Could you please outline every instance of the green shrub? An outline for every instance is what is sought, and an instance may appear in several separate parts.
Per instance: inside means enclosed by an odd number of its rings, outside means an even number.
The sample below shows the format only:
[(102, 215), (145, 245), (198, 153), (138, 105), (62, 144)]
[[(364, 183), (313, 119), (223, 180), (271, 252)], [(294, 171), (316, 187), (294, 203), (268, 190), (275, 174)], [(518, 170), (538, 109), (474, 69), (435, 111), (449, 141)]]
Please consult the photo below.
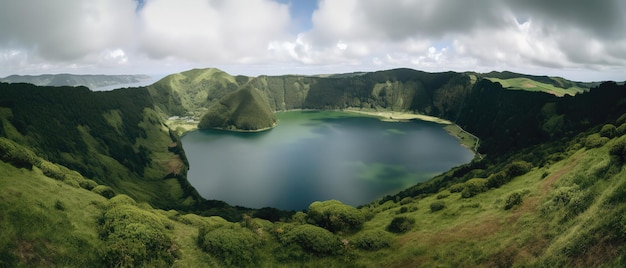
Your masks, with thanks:
[(487, 179), (477, 178), (475, 178), (470, 180), (465, 183), (465, 187), (461, 194), (462, 197), (465, 198), (473, 197), (475, 195), (479, 193), (485, 192), (488, 188), (487, 187)]
[(411, 197), (406, 197), (404, 198), (400, 201), (401, 206), (402, 205), (406, 205), (407, 204), (413, 203), (414, 199)]
[(523, 175), (529, 172), (533, 167), (534, 166), (530, 163), (525, 161), (515, 161), (510, 164), (506, 166), (505, 170), (508, 178), (509, 176), (509, 180), (515, 177)]
[(511, 180), (510, 179), (505, 171), (501, 171), (490, 175), (487, 179), (487, 186), (490, 188), (497, 188), (509, 182)]
[(291, 221), (292, 222), (299, 224), (306, 224), (307, 220), (307, 214), (301, 211), (298, 211), (292, 216)]
[(331, 256), (340, 254), (342, 249), (343, 244), (340, 239), (329, 231), (323, 228), (308, 224), (298, 225), (284, 231), (283, 235), (279, 235), (279, 239), (283, 245), (289, 246), (290, 245), (295, 245), (303, 250), (316, 256)]
[(403, 233), (407, 232), (412, 229), (415, 222), (415, 220), (411, 218), (405, 217), (395, 217), (386, 228), (387, 231), (394, 233)]
[(620, 163), (624, 163), (625, 162), (626, 154), (626, 138), (621, 138), (615, 142), (610, 148), (608, 153), (612, 156), (614, 156), (618, 159)]
[(55, 209), (59, 210), (64, 211), (66, 208), (65, 204), (61, 201), (60, 200), (56, 200), (55, 205), (54, 204)]
[(401, 214), (411, 212), (417, 211), (419, 209), (415, 206), (401, 206), (396, 212), (396, 214)]
[(439, 192), (437, 196), (436, 197), (437, 199), (441, 199), (449, 197), (451, 194), (452, 193), (448, 190), (444, 190), (444, 191)]
[(259, 255), (257, 249), (260, 241), (253, 232), (248, 229), (239, 227), (233, 224), (229, 224), (231, 225), (207, 231), (203, 228), (200, 229), (198, 240), (200, 247), (205, 251), (215, 256), (228, 266), (249, 266), (258, 262)]
[(518, 192), (513, 192), (515, 193), (512, 193), (507, 197), (504, 208), (506, 210), (508, 210), (522, 203), (522, 194)]
[(465, 189), (465, 184), (463, 183), (459, 183), (451, 185), (448, 189), (451, 193), (455, 193), (463, 191), (464, 187)]
[(616, 133), (616, 128), (614, 125), (610, 124), (605, 124), (601, 129), (599, 133), (601, 137), (605, 137), (609, 138), (609, 139), (614, 137)]
[(99, 230), (101, 239), (105, 240), (104, 257), (105, 264), (110, 267), (156, 266), (170, 266), (174, 263), (174, 258), (171, 239), (166, 235), (164, 226), (158, 217), (154, 214), (131, 205), (121, 204), (110, 208), (105, 211), (99, 221)]
[(98, 185), (95, 181), (88, 179), (84, 179), (79, 182), (80, 187), (87, 190), (91, 190), (98, 186)]
[(590, 148), (597, 148), (602, 146), (608, 142), (610, 140), (606, 137), (601, 137), (600, 134), (596, 133), (589, 135), (585, 140), (585, 147)]
[(371, 230), (360, 233), (354, 237), (353, 242), (356, 248), (367, 250), (378, 250), (384, 248), (386, 248), (390, 246), (393, 240), (392, 236), (388, 233), (384, 231), (380, 230)]
[(91, 191), (100, 195), (104, 197), (109, 199), (115, 196), (115, 193), (111, 187), (103, 185), (99, 185), (94, 188)]
[(434, 212), (439, 211), (445, 208), (446, 206), (444, 201), (436, 201), (430, 204), (430, 208), (431, 212)]
[(33, 165), (37, 164), (38, 158), (32, 151), (18, 144), (11, 140), (1, 137), (0, 138), (0, 160), (11, 164), (19, 168), (26, 168), (31, 169)]
[(311, 204), (308, 211), (308, 217), (309, 221), (334, 233), (342, 231), (355, 231), (360, 229), (365, 221), (365, 218), (361, 211), (351, 206), (342, 204), (340, 201), (334, 200), (327, 201), (321, 202), (318, 201)]
[(135, 200), (132, 198), (124, 194), (120, 194), (110, 198), (107, 202), (107, 207), (112, 208), (118, 205), (123, 205), (121, 204), (128, 205), (135, 205), (137, 204)]
[(559, 210), (567, 206), (570, 202), (573, 199), (579, 194), (580, 190), (578, 184), (573, 186), (565, 187), (561, 187), (553, 191), (553, 195), (551, 199), (543, 204), (541, 208), (541, 212), (545, 214), (555, 211)]

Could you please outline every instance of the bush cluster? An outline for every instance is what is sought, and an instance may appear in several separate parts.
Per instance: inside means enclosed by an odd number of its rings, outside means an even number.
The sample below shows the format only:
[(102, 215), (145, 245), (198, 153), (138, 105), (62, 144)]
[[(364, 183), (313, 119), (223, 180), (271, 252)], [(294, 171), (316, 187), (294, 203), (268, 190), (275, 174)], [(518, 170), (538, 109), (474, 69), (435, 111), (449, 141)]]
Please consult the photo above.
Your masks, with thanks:
[(405, 217), (395, 217), (386, 228), (388, 232), (397, 233), (403, 233), (407, 232), (412, 229), (415, 222), (415, 220), (411, 218)]
[(513, 192), (515, 193), (512, 193), (507, 197), (504, 208), (506, 210), (508, 210), (522, 203), (522, 194), (518, 192)]
[(370, 230), (360, 233), (354, 237), (353, 242), (355, 246), (360, 249), (367, 250), (378, 250), (384, 248), (386, 248), (390, 246), (393, 240), (392, 236), (388, 233), (384, 231), (380, 230)]
[(487, 188), (497, 188), (509, 182), (514, 178), (525, 174), (529, 172), (533, 167), (531, 163), (524, 161), (514, 161), (504, 167), (502, 171), (492, 174), (487, 178)]
[(465, 183), (465, 187), (461, 193), (462, 198), (469, 198), (474, 196), (477, 194), (484, 192), (488, 189), (487, 184), (487, 179), (477, 178), (475, 178), (470, 180)]
[(115, 205), (109, 205), (99, 220), (99, 228), (100, 238), (105, 241), (104, 256), (104, 261), (107, 266), (112, 267), (130, 267), (153, 266), (171, 266), (175, 260), (174, 251), (170, 250), (172, 246), (172, 242), (169, 236), (165, 232), (165, 228), (161, 220), (154, 214), (131, 205), (122, 203)]
[(235, 224), (227, 224), (229, 225), (210, 230), (201, 227), (198, 238), (198, 242), (201, 248), (206, 252), (210, 253), (215, 256), (224, 264), (228, 266), (249, 266), (258, 262), (259, 255), (257, 250), (260, 240), (253, 232), (246, 228), (243, 228)]
[(290, 246), (294, 246), (298, 247), (304, 251), (319, 257), (337, 255), (341, 253), (343, 245), (339, 238), (326, 229), (316, 226), (308, 224), (294, 226), (283, 233), (279, 235), (279, 239), (282, 244), (288, 247)]
[(436, 201), (430, 204), (430, 208), (431, 212), (434, 212), (439, 211), (445, 208), (446, 206), (444, 201)]
[(596, 133), (589, 135), (585, 140), (585, 147), (590, 148), (597, 148), (602, 146), (608, 142), (609, 140), (609, 138), (600, 136), (600, 134)]
[(116, 195), (112, 188), (108, 186), (103, 185), (99, 185), (94, 188), (91, 191), (100, 195), (104, 197), (109, 199), (115, 196)]
[(626, 137), (623, 137), (618, 140), (610, 147), (609, 152), (610, 155), (616, 157), (620, 163), (624, 163), (626, 159)]
[(441, 199), (449, 197), (451, 195), (451, 191), (447, 190), (445, 190), (440, 192), (439, 192), (436, 197), (437, 199)]
[(615, 137), (616, 133), (616, 128), (614, 125), (610, 124), (605, 124), (601, 129), (599, 133), (601, 137), (611, 138)]
[(339, 232), (351, 232), (359, 230), (365, 221), (365, 217), (361, 211), (351, 206), (343, 204), (339, 201), (335, 200), (321, 202), (317, 201), (312, 203), (309, 207), (308, 214), (308, 218), (309, 222), (326, 229), (334, 233)]

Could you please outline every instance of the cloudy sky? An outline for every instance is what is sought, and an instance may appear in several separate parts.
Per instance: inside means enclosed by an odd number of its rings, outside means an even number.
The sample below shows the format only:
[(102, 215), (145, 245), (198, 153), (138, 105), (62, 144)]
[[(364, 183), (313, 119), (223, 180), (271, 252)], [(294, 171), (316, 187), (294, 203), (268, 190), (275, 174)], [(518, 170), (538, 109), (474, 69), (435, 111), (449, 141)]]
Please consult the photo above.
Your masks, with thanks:
[(525, 73), (561, 76), (577, 81), (626, 80), (626, 1), (618, 0), (471, 0), (177, 0), (2, 0), (0, 4), (0, 78), (12, 74), (72, 73), (126, 74), (130, 73), (163, 74), (195, 68), (218, 67), (232, 74), (256, 75), (263, 74), (310, 74), (367, 71), (405, 67), (427, 71), (474, 71), (483, 72), (507, 70)]

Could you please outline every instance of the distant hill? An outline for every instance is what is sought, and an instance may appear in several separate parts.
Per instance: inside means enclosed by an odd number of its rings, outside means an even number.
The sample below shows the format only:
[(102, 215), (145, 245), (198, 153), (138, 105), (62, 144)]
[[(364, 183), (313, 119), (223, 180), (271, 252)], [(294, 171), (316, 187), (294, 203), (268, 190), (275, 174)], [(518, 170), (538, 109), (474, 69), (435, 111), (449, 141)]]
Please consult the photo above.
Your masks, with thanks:
[(250, 87), (244, 87), (223, 97), (215, 103), (210, 106), (207, 112), (203, 117), (198, 126), (200, 128), (213, 128), (229, 130), (250, 131), (258, 131), (268, 129), (273, 127), (277, 124), (277, 119), (267, 102), (258, 90)]
[(0, 82), (13, 83), (27, 83), (42, 86), (84, 86), (93, 90), (98, 88), (119, 85), (119, 86), (138, 83), (144, 80), (150, 79), (150, 76), (144, 75), (87, 75), (65, 74), (45, 74), (43, 75), (12, 75), (4, 78), (0, 78)]
[(552, 94), (558, 96), (573, 95), (587, 91), (592, 87), (598, 86), (600, 82), (578, 82), (570, 81), (560, 77), (536, 76), (516, 73), (506, 71), (502, 72), (492, 72), (478, 75), (491, 81), (499, 83), (506, 89), (516, 90), (537, 91)]

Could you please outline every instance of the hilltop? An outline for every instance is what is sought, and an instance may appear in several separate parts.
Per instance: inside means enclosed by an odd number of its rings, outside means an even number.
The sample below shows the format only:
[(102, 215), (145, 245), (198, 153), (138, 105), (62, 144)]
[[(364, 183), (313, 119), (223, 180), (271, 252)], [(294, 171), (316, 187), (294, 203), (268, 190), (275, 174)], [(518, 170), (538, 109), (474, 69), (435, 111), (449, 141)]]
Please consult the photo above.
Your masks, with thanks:
[(262, 131), (276, 126), (277, 122), (277, 118), (271, 110), (267, 102), (261, 95), (259, 91), (250, 87), (245, 87), (226, 95), (210, 106), (198, 125), (199, 128), (211, 128), (240, 131)]
[[(31, 266), (161, 266), (188, 267), (211, 266), (321, 266), (334, 267), (479, 266), (490, 267), (531, 266), (584, 267), (593, 266), (625, 266), (626, 225), (623, 218), (626, 212), (626, 189), (624, 161), (626, 153), (626, 86), (611, 82), (590, 85), (550, 78), (512, 74), (432, 73), (403, 69), (349, 75), (309, 76), (233, 76), (216, 69), (198, 69), (168, 76), (148, 87), (121, 89), (108, 92), (93, 92), (83, 87), (38, 87), (33, 85), (0, 83), (0, 229), (0, 267)], [(428, 115), (448, 120), (480, 138), (479, 152), (484, 156), (424, 182), (356, 208), (329, 199), (312, 203), (307, 211), (287, 212), (271, 208), (256, 210), (230, 206), (218, 200), (203, 200), (186, 180), (187, 160), (181, 145), (175, 123), (182, 120), (196, 126), (203, 116), (227, 116), (228, 120), (246, 119), (251, 114), (233, 107), (243, 106), (270, 118), (268, 111), (299, 109), (347, 109), (374, 112), (401, 112)], [(578, 93), (571, 95), (518, 89), (511, 79), (520, 83), (540, 83)]]

